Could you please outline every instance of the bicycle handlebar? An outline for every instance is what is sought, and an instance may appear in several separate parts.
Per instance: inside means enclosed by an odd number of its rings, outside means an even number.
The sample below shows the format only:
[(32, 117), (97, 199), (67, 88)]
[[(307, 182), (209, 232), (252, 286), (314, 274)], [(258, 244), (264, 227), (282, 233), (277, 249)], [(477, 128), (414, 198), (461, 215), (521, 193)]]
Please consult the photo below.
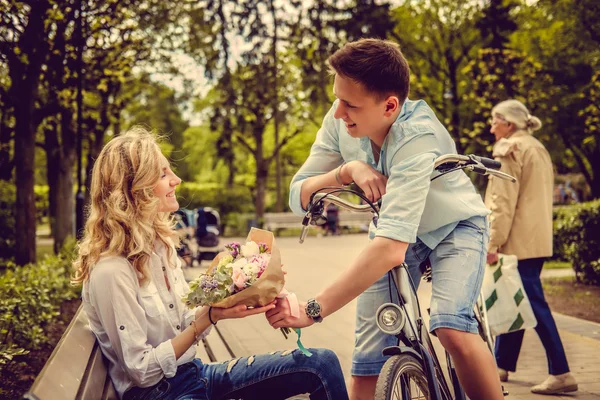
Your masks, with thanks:
[[(436, 158), (433, 169), (441, 173), (431, 179), (433, 180), (453, 171), (464, 169), (483, 175), (492, 175), (504, 180), (517, 181), (514, 177), (498, 170), (501, 166), (501, 162), (488, 158), (471, 155), (446, 154)], [(378, 213), (380, 206), (380, 201), (373, 204), (365, 204), (357, 205), (330, 193), (323, 192), (319, 193), (315, 192), (311, 197), (307, 212), (302, 222), (303, 228), (300, 238), (302, 244), (308, 232), (308, 227), (309, 223), (314, 223), (313, 206), (321, 203), (324, 199), (344, 209), (355, 212), (371, 212)], [(345, 191), (341, 188), (340, 191)]]

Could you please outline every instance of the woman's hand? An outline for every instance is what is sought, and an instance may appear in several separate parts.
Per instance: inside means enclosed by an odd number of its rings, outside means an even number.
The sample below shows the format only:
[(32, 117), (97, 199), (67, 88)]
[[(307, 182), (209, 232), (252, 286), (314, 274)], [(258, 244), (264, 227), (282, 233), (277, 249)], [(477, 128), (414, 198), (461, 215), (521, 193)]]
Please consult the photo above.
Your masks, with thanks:
[(212, 321), (216, 322), (220, 320), (231, 319), (235, 319), (244, 318), (251, 315), (261, 314), (274, 309), (277, 303), (277, 300), (274, 301), (262, 307), (249, 308), (245, 305), (241, 304), (228, 308), (223, 308), (213, 307), (211, 311), (211, 315)]
[(386, 187), (388, 178), (363, 161), (356, 160), (350, 162), (342, 167), (346, 175), (350, 176), (352, 181), (358, 185), (363, 191), (368, 199), (373, 202), (379, 200), (386, 192)]
[(487, 264), (489, 265), (493, 265), (497, 263), (499, 259), (498, 253), (488, 253), (487, 256)]
[(293, 328), (302, 328), (310, 326), (314, 324), (314, 321), (303, 311), (307, 304), (302, 302), (299, 304), (300, 312), (298, 318), (292, 317), (289, 302), (281, 300), (275, 308), (267, 312), (266, 316), (269, 323), (275, 329), (284, 327)]

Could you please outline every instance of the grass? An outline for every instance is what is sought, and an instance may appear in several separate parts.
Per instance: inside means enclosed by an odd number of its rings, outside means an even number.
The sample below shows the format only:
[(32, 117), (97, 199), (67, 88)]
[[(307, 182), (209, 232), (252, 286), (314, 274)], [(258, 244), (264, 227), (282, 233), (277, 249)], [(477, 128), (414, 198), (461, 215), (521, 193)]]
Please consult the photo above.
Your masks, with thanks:
[(547, 269), (559, 269), (572, 268), (571, 262), (552, 260), (551, 260), (544, 263), (544, 268)]
[(600, 299), (600, 287), (577, 283), (573, 277), (564, 277), (560, 278), (555, 278), (545, 279), (542, 281), (546, 299), (552, 310), (558, 312), (575, 317), (597, 322), (600, 322), (600, 310), (597, 306)]
[(42, 244), (38, 243), (36, 247), (36, 252), (37, 260), (43, 260), (46, 255), (50, 255), (54, 254), (53, 245), (51, 244)]

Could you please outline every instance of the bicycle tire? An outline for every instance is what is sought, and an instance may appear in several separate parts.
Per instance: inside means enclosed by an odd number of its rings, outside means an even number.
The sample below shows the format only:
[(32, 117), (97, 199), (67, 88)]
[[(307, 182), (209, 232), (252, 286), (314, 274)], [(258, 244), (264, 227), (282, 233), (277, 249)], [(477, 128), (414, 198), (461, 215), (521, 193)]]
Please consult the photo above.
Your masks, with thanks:
[[(414, 356), (410, 354), (395, 355), (389, 358), (384, 365), (377, 381), (375, 396), (374, 400), (397, 400), (420, 399), (429, 399), (429, 393), (427, 379), (420, 361)], [(414, 383), (416, 388), (422, 394), (418, 397), (412, 397), (412, 393), (409, 393), (409, 397), (405, 398), (402, 393), (404, 388), (406, 388), (406, 382), (410, 383), (411, 379)], [(409, 384), (408, 390), (412, 391), (413, 385)]]

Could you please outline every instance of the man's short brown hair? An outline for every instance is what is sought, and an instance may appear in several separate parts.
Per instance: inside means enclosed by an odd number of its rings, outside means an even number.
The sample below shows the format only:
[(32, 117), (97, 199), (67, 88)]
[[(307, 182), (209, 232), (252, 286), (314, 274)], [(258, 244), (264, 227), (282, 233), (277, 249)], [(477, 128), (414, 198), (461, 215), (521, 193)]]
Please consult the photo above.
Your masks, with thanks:
[(340, 75), (362, 84), (367, 91), (374, 94), (377, 100), (382, 100), (390, 95), (397, 95), (401, 103), (408, 97), (410, 85), (409, 80), (410, 73), (408, 63), (402, 53), (398, 44), (387, 40), (375, 39), (361, 39), (357, 41), (348, 43), (332, 55), (328, 60), (331, 73)]

